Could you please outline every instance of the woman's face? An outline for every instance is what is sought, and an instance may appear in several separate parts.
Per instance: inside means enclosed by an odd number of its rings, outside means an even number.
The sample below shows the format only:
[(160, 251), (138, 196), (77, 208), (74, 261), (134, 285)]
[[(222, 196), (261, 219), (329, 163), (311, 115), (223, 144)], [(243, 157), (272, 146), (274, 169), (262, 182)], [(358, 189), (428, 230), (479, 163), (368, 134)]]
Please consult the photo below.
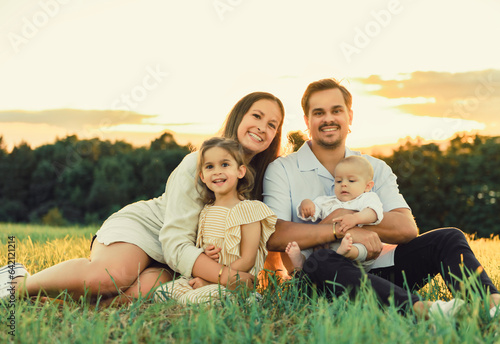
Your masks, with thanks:
[(252, 104), (249, 110), (243, 117), (237, 131), (237, 136), (238, 140), (243, 147), (248, 158), (251, 158), (257, 154), (262, 152), (268, 148), (275, 136), (278, 128), (282, 120), (282, 116), (280, 108), (276, 102), (268, 99), (261, 99)]

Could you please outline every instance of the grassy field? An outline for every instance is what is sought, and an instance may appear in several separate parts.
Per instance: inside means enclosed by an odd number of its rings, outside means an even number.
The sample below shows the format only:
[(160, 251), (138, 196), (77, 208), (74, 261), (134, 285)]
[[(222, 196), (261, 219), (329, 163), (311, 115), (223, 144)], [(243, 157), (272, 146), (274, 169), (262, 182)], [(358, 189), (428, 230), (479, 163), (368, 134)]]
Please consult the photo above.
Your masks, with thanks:
[[(395, 307), (384, 307), (379, 305), (367, 287), (355, 300), (341, 297), (329, 302), (323, 297), (303, 295), (293, 281), (279, 285), (272, 280), (271, 287), (263, 291), (263, 300), (258, 303), (246, 303), (245, 299), (238, 296), (219, 305), (180, 306), (172, 302), (156, 304), (146, 300), (139, 300), (128, 306), (104, 308), (92, 306), (81, 300), (64, 302), (32, 300), (17, 300), (14, 304), (3, 302), (0, 306), (0, 343), (162, 343), (166, 342), (185, 343), (431, 343), (500, 343), (500, 328), (499, 319), (489, 320), (483, 296), (476, 292), (466, 308), (461, 309), (454, 319), (418, 320), (412, 315), (400, 315)], [(15, 237), (15, 248), (16, 260), (25, 264), (29, 271), (35, 272), (64, 260), (88, 256), (90, 239), (96, 228), (57, 228), (37, 226), (0, 224), (1, 243), (0, 252), (0, 263), (5, 266), (9, 250), (8, 245), (9, 237)], [(488, 272), (496, 286), (500, 286), (500, 239), (496, 237), (489, 239), (470, 240), (471, 247)], [(429, 299), (450, 297), (440, 278), (436, 278), (418, 293)], [(15, 336), (9, 335), (11, 323), (15, 328)]]

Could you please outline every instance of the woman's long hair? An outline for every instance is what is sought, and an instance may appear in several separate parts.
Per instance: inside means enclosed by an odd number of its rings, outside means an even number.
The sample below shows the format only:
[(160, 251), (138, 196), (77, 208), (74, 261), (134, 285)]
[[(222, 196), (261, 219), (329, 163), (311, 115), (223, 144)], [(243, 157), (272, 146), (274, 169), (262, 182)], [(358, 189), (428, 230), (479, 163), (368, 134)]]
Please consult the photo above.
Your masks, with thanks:
[(270, 93), (264, 92), (254, 92), (245, 96), (237, 102), (228, 115), (224, 124), (220, 132), (223, 137), (229, 138), (238, 141), (237, 134), (238, 128), (244, 116), (250, 109), (253, 104), (258, 101), (264, 99), (276, 102), (281, 111), (282, 117), (276, 131), (276, 135), (268, 148), (262, 152), (254, 156), (247, 166), (251, 167), (255, 173), (255, 185), (251, 195), (251, 199), (262, 200), (263, 184), (264, 173), (268, 165), (279, 156), (281, 149), (281, 143), (282, 129), (285, 113), (284, 107), (280, 99)]

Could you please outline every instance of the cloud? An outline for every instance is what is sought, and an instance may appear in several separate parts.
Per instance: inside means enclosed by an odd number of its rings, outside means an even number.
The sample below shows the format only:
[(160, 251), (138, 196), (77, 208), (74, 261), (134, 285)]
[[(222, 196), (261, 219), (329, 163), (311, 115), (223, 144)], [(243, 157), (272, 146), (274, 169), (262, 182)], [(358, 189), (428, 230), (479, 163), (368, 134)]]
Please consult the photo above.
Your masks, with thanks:
[[(454, 118), (479, 121), (487, 124), (498, 123), (500, 104), (500, 70), (488, 69), (488, 70), (457, 73), (426, 71), (417, 71), (410, 74), (401, 75), (397, 78), (386, 80), (377, 75), (372, 75), (366, 78), (355, 79), (367, 86), (368, 93), (395, 100), (399, 100), (395, 106), (403, 112), (419, 116)], [(419, 98), (421, 101), (412, 101)]]
[[(106, 110), (90, 110), (68, 109), (51, 109), (53, 110), (34, 111), (14, 110), (4, 111), (0, 111), (0, 123), (46, 124), (52, 126), (65, 129), (69, 131), (79, 131), (91, 128), (109, 128), (121, 125), (151, 125), (150, 121), (159, 116), (153, 115), (146, 115), (128, 111)], [(155, 125), (164, 127), (188, 125), (193, 123), (154, 123)]]

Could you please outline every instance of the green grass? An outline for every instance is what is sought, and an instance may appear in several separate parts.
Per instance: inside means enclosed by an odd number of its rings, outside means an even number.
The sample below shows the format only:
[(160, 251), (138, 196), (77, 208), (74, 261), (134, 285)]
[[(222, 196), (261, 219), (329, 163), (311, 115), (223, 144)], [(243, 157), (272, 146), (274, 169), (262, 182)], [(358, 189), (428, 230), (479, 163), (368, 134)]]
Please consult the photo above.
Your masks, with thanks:
[(82, 227), (77, 226), (65, 227), (56, 227), (44, 225), (24, 224), (20, 224), (0, 223), (0, 234), (1, 242), (7, 242), (7, 236), (15, 236), (17, 240), (23, 240), (29, 237), (34, 242), (44, 242), (55, 239), (61, 239), (67, 237), (82, 237), (91, 238), (99, 228), (90, 226)]
[[(8, 334), (8, 314), (10, 303), (3, 302), (0, 306), (0, 343), (232, 343), (408, 343), (500, 343), (500, 335), (495, 336), (500, 330), (499, 319), (492, 320), (487, 316), (488, 307), (484, 296), (473, 292), (471, 302), (452, 319), (418, 320), (411, 314), (401, 315), (395, 307), (379, 305), (370, 289), (365, 287), (355, 300), (349, 300), (346, 295), (330, 301), (317, 295), (305, 296), (295, 280), (281, 284), (272, 279), (270, 286), (263, 293), (263, 300), (258, 303), (247, 304), (244, 298), (238, 295), (220, 304), (181, 306), (173, 302), (157, 303), (142, 299), (128, 306), (102, 308), (90, 305), (85, 302), (67, 301), (15, 300), (15, 338)], [(89, 242), (87, 229), (70, 229), (33, 227), (22, 229), (15, 233), (19, 251), (27, 249), (28, 253), (20, 252), (35, 271), (72, 256), (85, 256), (86, 248), (64, 256), (65, 252)], [(497, 238), (471, 242), (480, 261), (487, 257), (485, 267), (498, 287), (499, 265), (496, 253), (500, 247), (500, 242)], [(439, 279), (435, 279), (429, 286), (419, 292), (422, 296), (430, 299), (450, 296)], [(35, 241), (29, 231), (42, 230), (49, 232), (39, 242)], [(56, 237), (61, 229), (63, 233), (74, 230), (83, 238)], [(0, 225), (0, 234), (4, 234), (16, 227)], [(19, 239), (16, 234), (22, 232), (31, 238)], [(44, 264), (37, 264), (32, 255), (44, 260)], [(56, 255), (52, 262), (49, 255)], [(465, 288), (471, 289), (465, 282)]]

